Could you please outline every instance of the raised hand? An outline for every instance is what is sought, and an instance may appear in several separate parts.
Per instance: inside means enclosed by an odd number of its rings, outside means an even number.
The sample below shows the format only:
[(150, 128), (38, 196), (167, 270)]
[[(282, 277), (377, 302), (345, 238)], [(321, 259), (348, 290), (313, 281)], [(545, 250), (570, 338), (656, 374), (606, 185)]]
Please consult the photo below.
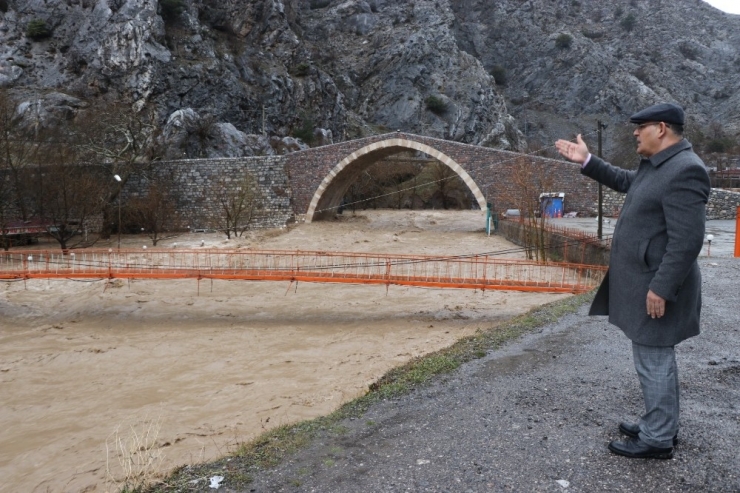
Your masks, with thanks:
[(555, 142), (555, 146), (560, 154), (568, 160), (582, 164), (585, 162), (588, 157), (589, 153), (588, 147), (583, 140), (581, 134), (577, 134), (576, 143), (560, 139)]

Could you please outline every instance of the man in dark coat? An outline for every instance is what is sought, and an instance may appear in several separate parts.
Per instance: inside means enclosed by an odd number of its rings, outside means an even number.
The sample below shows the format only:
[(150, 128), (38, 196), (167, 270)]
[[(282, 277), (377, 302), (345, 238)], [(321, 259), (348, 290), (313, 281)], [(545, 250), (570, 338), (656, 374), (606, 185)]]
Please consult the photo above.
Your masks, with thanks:
[(705, 228), (705, 208), (710, 191), (710, 183), (704, 163), (692, 150), (691, 144), (683, 138), (684, 112), (680, 106), (663, 102), (633, 114), (629, 121), (637, 125), (633, 133), (637, 142), (637, 153), (642, 157), (638, 169), (630, 171), (613, 166), (590, 154), (580, 134), (574, 142), (558, 140), (555, 145), (562, 156), (582, 165), (581, 173), (617, 191), (627, 194), (614, 231), (608, 273), (597, 294), (590, 311), (590, 315), (609, 315), (609, 322), (620, 328), (632, 342), (634, 363), (642, 388), (646, 411), (637, 424), (621, 422), (618, 429), (629, 439), (609, 443), (612, 453), (635, 458), (671, 458), (677, 438), (679, 414), (679, 388), (674, 346), (685, 339), (699, 334), (699, 321), (701, 305), (701, 274), (696, 260), (702, 248)]

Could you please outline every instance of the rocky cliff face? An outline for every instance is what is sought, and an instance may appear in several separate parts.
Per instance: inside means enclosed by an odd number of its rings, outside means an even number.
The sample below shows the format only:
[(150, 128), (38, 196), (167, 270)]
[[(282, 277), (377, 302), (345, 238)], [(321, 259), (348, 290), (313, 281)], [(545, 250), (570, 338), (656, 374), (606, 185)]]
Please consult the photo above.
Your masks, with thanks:
[[(37, 118), (72, 118), (89, 105), (123, 99), (138, 108), (154, 106), (168, 138), (169, 157), (266, 154), (299, 148), (302, 143), (281, 139), (293, 135), (320, 143), (385, 131), (399, 130), (508, 149), (524, 149), (523, 133), (543, 141), (592, 125), (596, 117), (616, 121), (643, 106), (661, 100), (679, 101), (702, 124), (717, 121), (740, 132), (740, 17), (723, 14), (696, 0), (637, 0), (608, 4), (594, 0), (392, 0), (0, 0), (0, 85)], [(208, 145), (197, 149), (188, 144), (189, 137), (206, 127)], [(46, 28), (30, 36), (29, 27)]]
[(691, 119), (700, 126), (707, 127), (713, 122), (720, 124), (730, 133), (739, 134), (740, 127), (740, 16), (726, 14), (699, 0), (635, 0), (615, 2), (592, 0), (555, 0), (491, 2), (483, 0), (451, 1), (456, 16), (455, 31), (460, 47), (480, 60), (488, 70), (505, 70), (507, 81), (503, 91), (522, 128), (525, 120), (529, 120), (528, 135), (552, 136), (554, 128), (595, 128), (595, 118), (618, 121), (645, 106), (660, 101), (675, 101), (684, 106)]
[[(200, 155), (217, 155), (225, 140), (244, 141), (246, 137), (236, 132), (283, 137), (300, 132), (305, 140), (311, 140), (314, 128), (328, 129), (336, 139), (398, 129), (420, 132), (463, 141), (517, 149), (524, 146), (493, 80), (477, 59), (459, 49), (452, 28), (456, 19), (450, 9), (429, 1), (406, 2), (362, 1), (333, 2), (264, 0), (247, 2), (199, 0), (182, 2), (183, 11), (168, 10), (154, 0), (30, 0), (8, 0), (0, 25), (0, 85), (46, 109), (50, 104), (43, 96), (51, 90), (85, 101), (124, 99), (138, 106), (156, 104), (162, 122), (172, 122), (165, 134), (178, 136), (169, 147), (171, 155), (193, 154), (182, 143), (202, 119), (231, 124), (234, 128), (213, 127), (213, 146)], [(27, 38), (28, 24), (41, 20), (48, 27), (49, 37)], [(430, 112), (425, 101), (432, 96), (442, 104)], [(316, 136), (326, 141), (327, 131)], [(230, 154), (241, 153), (228, 145)]]

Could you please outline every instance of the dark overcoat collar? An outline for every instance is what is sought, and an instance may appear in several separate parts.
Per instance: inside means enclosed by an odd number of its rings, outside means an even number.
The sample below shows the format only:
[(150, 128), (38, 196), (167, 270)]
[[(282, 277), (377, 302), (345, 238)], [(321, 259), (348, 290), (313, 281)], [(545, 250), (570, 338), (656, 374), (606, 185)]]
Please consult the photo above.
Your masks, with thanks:
[(665, 162), (680, 152), (691, 149), (692, 147), (688, 140), (684, 139), (675, 144), (655, 154), (648, 159), (652, 165), (656, 168), (660, 166)]

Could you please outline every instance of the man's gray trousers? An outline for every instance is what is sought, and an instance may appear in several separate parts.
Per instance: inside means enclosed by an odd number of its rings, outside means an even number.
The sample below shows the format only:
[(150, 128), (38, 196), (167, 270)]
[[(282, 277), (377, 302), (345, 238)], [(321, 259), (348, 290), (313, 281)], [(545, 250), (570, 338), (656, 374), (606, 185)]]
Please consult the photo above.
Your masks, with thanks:
[(650, 446), (662, 448), (673, 448), (673, 438), (678, 430), (679, 408), (679, 386), (674, 346), (667, 347), (645, 346), (633, 342), (633, 359), (643, 393), (646, 411), (639, 422), (640, 431), (639, 438)]

